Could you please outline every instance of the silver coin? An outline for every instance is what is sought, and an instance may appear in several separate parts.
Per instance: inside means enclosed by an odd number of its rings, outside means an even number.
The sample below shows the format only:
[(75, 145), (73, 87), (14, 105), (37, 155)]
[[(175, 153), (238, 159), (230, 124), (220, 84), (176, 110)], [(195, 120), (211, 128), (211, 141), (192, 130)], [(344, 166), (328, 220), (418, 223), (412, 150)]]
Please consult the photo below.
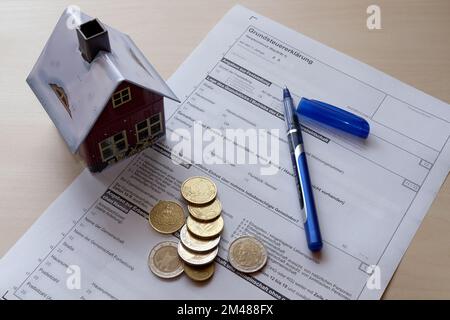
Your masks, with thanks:
[(164, 241), (154, 246), (149, 255), (148, 260), (148, 264), (150, 269), (153, 273), (159, 277), (164, 278), (173, 278), (179, 276), (183, 271), (183, 262), (179, 257), (177, 252), (177, 248), (178, 244), (172, 241)]
[(217, 247), (220, 241), (220, 236), (211, 240), (206, 240), (197, 238), (192, 235), (188, 230), (185, 224), (180, 231), (180, 239), (183, 245), (188, 249), (192, 251), (200, 253), (204, 253), (212, 250)]
[(208, 264), (214, 260), (218, 253), (218, 247), (212, 251), (207, 253), (198, 253), (191, 251), (190, 251), (184, 247), (184, 245), (180, 242), (178, 245), (178, 254), (184, 262), (190, 265), (197, 266), (202, 266)]
[(258, 271), (263, 268), (267, 261), (267, 252), (262, 242), (251, 236), (243, 236), (234, 240), (230, 245), (228, 253), (228, 260), (233, 267), (239, 271), (246, 273), (252, 273)]

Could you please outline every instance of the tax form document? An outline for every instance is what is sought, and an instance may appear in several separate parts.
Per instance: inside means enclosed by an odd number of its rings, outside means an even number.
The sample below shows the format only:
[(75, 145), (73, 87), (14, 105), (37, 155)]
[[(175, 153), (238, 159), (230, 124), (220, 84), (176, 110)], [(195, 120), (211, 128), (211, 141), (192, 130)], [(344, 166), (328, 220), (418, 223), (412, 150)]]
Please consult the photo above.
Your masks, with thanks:
[[(238, 5), (233, 8), (207, 36), (171, 78), (168, 83), (183, 103), (166, 102), (167, 137), (158, 144), (97, 174), (85, 170), (0, 261), (0, 288), (3, 299), (219, 299), (376, 299), (380, 298), (448, 172), (450, 163), (450, 106), (368, 66)], [(164, 240), (177, 240), (177, 235), (161, 235), (151, 228), (147, 220), (149, 210), (160, 200), (178, 200), (181, 204), (180, 184), (190, 176), (208, 176), (217, 184), (225, 224), (214, 277), (206, 283), (196, 284), (184, 276), (167, 281), (153, 275), (146, 264), (152, 246)], [(340, 106), (363, 117), (370, 123), (371, 133), (366, 141), (361, 141), (313, 122), (303, 121), (303, 136), (324, 244), (320, 255), (313, 255), (307, 248), (294, 176), (283, 123), (282, 88), (285, 84), (289, 87), (296, 103), (303, 96)], [(204, 130), (233, 128), (252, 129), (279, 129), (279, 162), (276, 174), (261, 174), (262, 164), (209, 164), (199, 161), (173, 161), (176, 141), (171, 139), (180, 128), (192, 133), (199, 122)], [(261, 272), (249, 276), (237, 272), (227, 262), (228, 246), (233, 239), (244, 234), (253, 235), (263, 242), (268, 252), (268, 263)]]

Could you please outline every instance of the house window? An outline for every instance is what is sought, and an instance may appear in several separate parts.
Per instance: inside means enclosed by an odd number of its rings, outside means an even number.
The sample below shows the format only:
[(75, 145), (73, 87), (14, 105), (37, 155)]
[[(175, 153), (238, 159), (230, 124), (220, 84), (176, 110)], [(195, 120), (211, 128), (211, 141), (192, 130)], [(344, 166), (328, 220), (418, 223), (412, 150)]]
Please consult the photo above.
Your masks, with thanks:
[(115, 92), (112, 97), (112, 103), (114, 108), (118, 107), (130, 101), (131, 101), (131, 96), (130, 87), (125, 88), (125, 89)]
[(68, 113), (70, 117), (72, 117), (70, 108), (68, 98), (63, 88), (55, 84), (51, 83), (49, 84), (53, 91), (56, 95), (63, 106)]
[(128, 144), (126, 135), (126, 131), (122, 131), (104, 140), (99, 143), (99, 147), (103, 162), (107, 161), (124, 152), (128, 149)]
[(163, 127), (162, 126), (162, 116), (161, 112), (159, 113), (154, 115), (149, 118), (148, 118), (143, 121), (136, 124), (136, 129), (137, 141), (139, 142), (144, 141), (157, 135), (162, 132)]

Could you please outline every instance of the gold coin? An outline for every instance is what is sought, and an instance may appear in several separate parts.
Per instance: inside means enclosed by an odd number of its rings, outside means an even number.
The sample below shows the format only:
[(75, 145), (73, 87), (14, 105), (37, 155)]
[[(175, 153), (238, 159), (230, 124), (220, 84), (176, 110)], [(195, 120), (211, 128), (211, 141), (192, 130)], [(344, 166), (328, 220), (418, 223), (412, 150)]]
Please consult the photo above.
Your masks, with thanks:
[(194, 267), (187, 264), (184, 267), (185, 274), (191, 279), (195, 281), (205, 281), (211, 278), (213, 275), (215, 271), (215, 266), (214, 262), (204, 266), (198, 267)]
[(185, 247), (191, 251), (203, 253), (201, 252), (207, 252), (212, 250), (217, 247), (220, 241), (220, 236), (210, 240), (206, 240), (197, 238), (191, 235), (189, 231), (188, 232), (187, 227), (185, 224), (180, 231), (180, 240)]
[(184, 212), (182, 208), (178, 203), (171, 201), (159, 201), (152, 209), (149, 215), (149, 222), (152, 227), (157, 231), (164, 234), (168, 234), (173, 233), (177, 231), (184, 225), (185, 219)]
[(184, 199), (191, 203), (199, 205), (205, 204), (210, 202), (216, 197), (217, 193), (217, 188), (213, 181), (212, 182), (209, 178), (196, 176), (198, 177), (191, 177), (184, 181), (181, 187), (181, 193)]
[(255, 272), (259, 270), (264, 266), (267, 261), (267, 252), (264, 246), (260, 241), (253, 237), (249, 236), (243, 236), (234, 240), (230, 245), (228, 255), (228, 259), (231, 265), (236, 269), (244, 273), (250, 273)]
[(221, 215), (217, 219), (210, 222), (201, 222), (194, 219), (190, 216), (188, 216), (186, 223), (188, 230), (195, 236), (204, 239), (208, 239), (216, 237), (222, 232), (224, 225), (224, 221)]
[(217, 199), (215, 199), (212, 203), (205, 205), (201, 206), (188, 204), (188, 210), (191, 215), (198, 220), (204, 221), (208, 221), (216, 219), (220, 214), (222, 209), (222, 207), (221, 202)]
[(181, 242), (179, 242), (178, 247), (178, 254), (185, 263), (195, 266), (202, 266), (210, 263), (214, 260), (218, 253), (218, 248), (217, 248), (210, 252), (206, 253), (197, 253), (190, 251), (183, 246)]
[(148, 258), (148, 264), (150, 269), (153, 273), (159, 277), (164, 278), (173, 278), (179, 275), (183, 272), (183, 265), (182, 261), (179, 257), (177, 252), (177, 248), (178, 244), (172, 241), (165, 241), (156, 245), (151, 251)]

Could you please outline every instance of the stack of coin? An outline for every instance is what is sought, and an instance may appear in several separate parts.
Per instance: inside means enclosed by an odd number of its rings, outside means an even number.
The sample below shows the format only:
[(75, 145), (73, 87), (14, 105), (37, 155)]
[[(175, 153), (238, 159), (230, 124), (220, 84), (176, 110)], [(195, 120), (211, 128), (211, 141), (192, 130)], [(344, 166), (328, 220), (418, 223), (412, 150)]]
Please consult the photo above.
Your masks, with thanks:
[[(217, 188), (213, 181), (205, 177), (193, 177), (186, 180), (181, 187), (181, 195), (188, 203), (189, 216), (185, 219), (184, 211), (181, 205), (173, 201), (159, 201), (152, 209), (149, 215), (149, 223), (158, 232), (164, 234), (172, 234), (180, 229), (180, 242), (164, 241), (157, 244), (151, 251), (148, 258), (148, 266), (153, 273), (162, 278), (174, 278), (184, 272), (191, 279), (197, 281), (205, 281), (212, 277), (215, 271), (214, 260), (218, 253), (218, 246), (221, 239), (220, 235), (224, 226), (224, 221), (221, 215), (222, 207), (220, 200), (216, 198), (217, 194)], [(237, 270), (244, 273), (251, 273), (261, 270), (267, 261), (267, 252), (263, 244), (257, 239), (251, 236), (243, 236), (234, 240), (229, 247), (228, 258), (231, 265)]]
[(224, 226), (224, 221), (221, 215), (222, 206), (219, 199), (216, 198), (217, 194), (217, 188), (213, 181), (205, 177), (193, 177), (186, 180), (181, 187), (181, 193), (183, 197), (188, 203), (189, 216), (186, 220), (186, 224), (181, 228), (180, 235), (180, 242), (178, 245), (178, 255), (185, 263), (184, 270), (187, 276), (196, 281), (204, 281), (210, 278), (214, 273), (214, 260), (217, 255), (220, 236)]

